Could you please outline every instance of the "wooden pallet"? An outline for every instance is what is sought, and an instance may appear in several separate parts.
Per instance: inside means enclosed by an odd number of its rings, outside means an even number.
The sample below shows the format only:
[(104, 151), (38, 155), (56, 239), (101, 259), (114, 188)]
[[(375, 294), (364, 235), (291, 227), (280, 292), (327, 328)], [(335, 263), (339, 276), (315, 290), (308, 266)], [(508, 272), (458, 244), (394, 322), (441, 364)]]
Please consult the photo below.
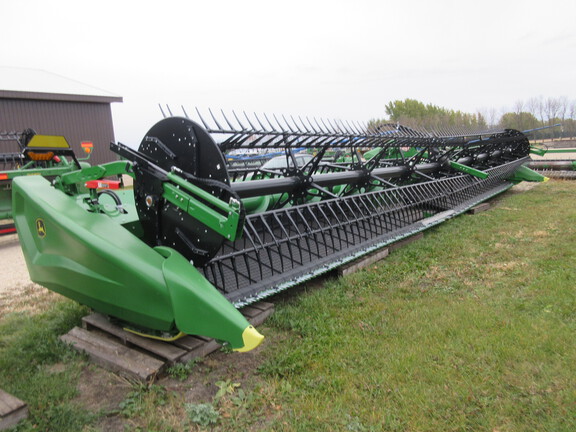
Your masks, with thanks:
[(14, 427), (22, 420), (28, 417), (28, 408), (26, 403), (0, 389), (0, 430), (5, 430)]
[[(162, 374), (166, 368), (177, 363), (185, 363), (195, 358), (203, 357), (220, 348), (220, 344), (216, 340), (198, 336), (186, 336), (172, 342), (166, 342), (143, 337), (126, 331), (101, 314), (95, 313), (82, 318), (82, 328), (76, 327), (59, 339), (72, 345), (75, 349), (85, 352), (93, 362), (116, 373), (143, 381), (149, 381)], [(263, 323), (274, 311), (273, 303), (259, 302), (240, 310), (252, 325), (257, 326)]]
[(415, 234), (398, 241), (390, 245), (389, 248), (390, 253), (407, 245), (411, 243), (419, 240), (423, 238), (424, 236), (424, 232), (420, 232)]
[(491, 204), (488, 202), (483, 202), (469, 209), (468, 212), (471, 214), (476, 214), (485, 211), (489, 210), (491, 208)]
[(376, 252), (355, 260), (338, 268), (338, 272), (339, 276), (345, 276), (353, 273), (359, 270), (369, 266), (387, 257), (389, 253), (389, 248), (384, 248), (386, 249), (381, 249)]
[(423, 238), (423, 233), (420, 232), (391, 244), (387, 247), (357, 259), (347, 264), (338, 267), (338, 272), (339, 276), (344, 276), (355, 272), (371, 265), (387, 257), (391, 252), (400, 248), (408, 244)]

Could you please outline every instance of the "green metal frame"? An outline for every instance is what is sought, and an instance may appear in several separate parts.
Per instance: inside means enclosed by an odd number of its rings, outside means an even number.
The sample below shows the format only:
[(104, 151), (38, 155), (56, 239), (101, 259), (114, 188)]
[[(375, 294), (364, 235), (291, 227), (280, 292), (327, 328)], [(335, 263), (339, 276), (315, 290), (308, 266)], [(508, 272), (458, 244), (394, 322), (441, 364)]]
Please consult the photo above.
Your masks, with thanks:
[[(202, 335), (228, 342), (233, 349), (243, 352), (252, 349), (264, 339), (222, 294), (214, 288), (194, 266), (178, 252), (168, 247), (150, 247), (137, 236), (137, 229), (129, 229), (138, 219), (133, 201), (125, 204), (130, 214), (114, 216), (95, 211), (87, 211), (87, 204), (77, 192), (84, 182), (105, 176), (132, 173), (130, 162), (119, 161), (64, 174), (52, 185), (41, 176), (19, 176), (13, 180), (13, 214), (31, 278), (35, 282), (106, 314), (170, 337), (179, 332)], [(239, 202), (226, 203), (198, 188), (175, 174), (170, 173), (164, 185), (164, 196), (175, 203), (193, 217), (210, 227), (226, 238), (234, 238), (240, 221)]]

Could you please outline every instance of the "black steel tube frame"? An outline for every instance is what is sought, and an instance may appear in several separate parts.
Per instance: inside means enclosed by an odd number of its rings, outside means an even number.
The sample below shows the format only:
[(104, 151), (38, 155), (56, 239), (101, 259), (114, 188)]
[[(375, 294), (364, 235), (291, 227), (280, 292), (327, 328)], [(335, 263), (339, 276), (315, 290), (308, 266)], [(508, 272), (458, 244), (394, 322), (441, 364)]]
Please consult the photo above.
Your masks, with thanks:
[[(216, 128), (201, 119), (208, 132), (227, 135), (219, 145), (220, 151), (235, 148), (282, 148), (293, 165), (279, 171), (258, 170), (246, 181), (216, 180), (191, 176), (200, 188), (209, 180), (211, 193), (230, 192), (241, 198), (282, 194), (266, 211), (246, 216), (242, 236), (233, 242), (225, 241), (200, 263), (194, 260), (207, 279), (222, 292), (225, 297), (238, 306), (245, 305), (311, 277), (455, 215), (495, 194), (502, 192), (512, 185), (507, 179), (527, 160), (530, 148), (527, 137), (519, 131), (506, 130), (448, 135), (428, 134), (406, 129), (384, 131), (347, 123), (305, 122), (271, 122), (266, 114), (264, 123), (257, 115), (255, 123), (246, 115), (247, 126), (234, 114), (239, 130), (224, 116), (226, 128), (222, 126), (211, 112)], [(187, 119), (175, 119), (177, 124), (187, 124), (189, 137), (165, 132), (162, 145), (148, 157), (169, 159), (174, 165), (163, 169), (182, 169), (186, 164), (187, 152), (180, 152), (180, 160), (168, 153), (177, 153), (180, 139), (196, 142), (202, 137), (202, 145), (215, 146), (214, 141), (205, 131), (198, 136), (201, 126)], [(328, 147), (335, 148), (350, 147), (353, 161), (347, 165), (321, 162)], [(318, 154), (303, 167), (298, 167), (292, 150), (300, 147), (318, 147)], [(376, 147), (381, 149), (370, 161), (361, 161), (357, 147)], [(153, 166), (157, 162), (134, 152), (128, 158), (139, 164)], [(409, 159), (400, 150), (389, 153), (390, 148), (405, 146), (417, 150)], [(146, 174), (164, 181), (165, 173), (161, 170), (146, 170)], [(330, 188), (344, 184), (336, 194)], [(147, 135), (145, 142), (157, 138)], [(183, 250), (184, 256), (191, 251)]]
[[(425, 228), (446, 218), (451, 217), (512, 186), (507, 180), (518, 167), (527, 161), (526, 157), (487, 170), (490, 176), (486, 179), (480, 179), (467, 175), (462, 175), (395, 188), (312, 203), (247, 216), (242, 238), (233, 243), (225, 242), (221, 250), (202, 270), (207, 278), (232, 302), (238, 306), (245, 305), (284, 289), (316, 274), (327, 271), (362, 254)], [(426, 221), (435, 217), (435, 221), (427, 225)]]

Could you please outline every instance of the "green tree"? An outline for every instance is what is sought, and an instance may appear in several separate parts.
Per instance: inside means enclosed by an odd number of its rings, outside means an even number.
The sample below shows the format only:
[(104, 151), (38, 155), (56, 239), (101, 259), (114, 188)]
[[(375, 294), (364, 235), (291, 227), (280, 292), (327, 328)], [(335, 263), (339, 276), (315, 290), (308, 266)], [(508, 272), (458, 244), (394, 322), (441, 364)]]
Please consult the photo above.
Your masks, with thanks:
[(505, 128), (514, 129), (522, 131), (536, 128), (541, 126), (541, 122), (531, 113), (523, 111), (519, 112), (508, 112), (502, 115), (499, 124), (500, 127)]
[(378, 124), (389, 122), (397, 123), (417, 129), (454, 133), (461, 131), (486, 127), (486, 122), (483, 116), (479, 113), (475, 114), (465, 113), (461, 111), (448, 109), (431, 104), (425, 104), (417, 100), (408, 98), (404, 100), (397, 100), (389, 102), (385, 107), (386, 113), (389, 117), (389, 120), (374, 121)]

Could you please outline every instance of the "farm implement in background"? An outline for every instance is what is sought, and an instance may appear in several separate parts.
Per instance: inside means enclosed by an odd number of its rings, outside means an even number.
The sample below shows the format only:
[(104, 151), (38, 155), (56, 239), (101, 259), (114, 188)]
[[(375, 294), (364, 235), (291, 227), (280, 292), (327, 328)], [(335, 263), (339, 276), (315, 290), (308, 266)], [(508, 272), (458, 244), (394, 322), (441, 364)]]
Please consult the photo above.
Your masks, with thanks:
[(565, 179), (576, 179), (576, 148), (550, 148), (544, 150), (546, 155), (546, 159), (533, 160), (528, 163), (527, 166), (540, 174), (550, 178)]
[[(0, 155), (0, 220), (7, 220), (12, 219), (12, 182), (14, 178), (21, 176), (30, 176), (37, 175), (52, 178), (89, 165), (80, 161), (88, 160), (89, 157), (79, 160), (63, 136), (40, 135), (30, 128), (22, 132), (0, 132), (0, 147), (2, 151)], [(0, 235), (10, 234), (16, 231), (13, 223), (2, 223), (0, 227)], [(89, 156), (92, 145), (84, 147)]]
[[(237, 310), (429, 227), (438, 224), (507, 189), (533, 172), (521, 166), (529, 160), (530, 144), (525, 134), (515, 130), (427, 133), (405, 128), (371, 128), (360, 123), (269, 116), (230, 116), (190, 119), (184, 110), (184, 116), (164, 118), (148, 131), (137, 150), (120, 143), (111, 143), (111, 148), (122, 160), (60, 174), (51, 182), (40, 176), (22, 176), (13, 180), (13, 213), (32, 280), (117, 320), (129, 331), (168, 341), (186, 334), (202, 335), (226, 342), (238, 352), (255, 348), (263, 338)], [(234, 150), (279, 150), (281, 163), (272, 167), (227, 171), (225, 153)], [(118, 182), (105, 179), (122, 173), (134, 177), (134, 190), (122, 190)], [(347, 158), (334, 158), (334, 152), (346, 152)]]
[[(536, 155), (535, 159), (528, 162), (525, 166), (548, 178), (567, 179), (576, 179), (576, 148), (551, 147), (545, 143), (537, 146), (533, 146), (531, 151)], [(526, 131), (524, 133), (529, 133), (540, 130), (563, 126), (560, 123), (555, 125), (542, 127)], [(555, 144), (556, 146), (559, 144), (553, 142), (549, 145)], [(565, 142), (560, 140), (560, 145)]]

